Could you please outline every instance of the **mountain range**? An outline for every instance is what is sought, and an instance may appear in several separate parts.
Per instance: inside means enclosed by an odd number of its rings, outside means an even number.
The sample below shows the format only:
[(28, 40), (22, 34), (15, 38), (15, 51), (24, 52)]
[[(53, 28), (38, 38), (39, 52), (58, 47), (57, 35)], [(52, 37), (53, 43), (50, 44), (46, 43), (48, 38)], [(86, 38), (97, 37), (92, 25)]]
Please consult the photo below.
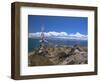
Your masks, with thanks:
[[(69, 34), (65, 32), (58, 32), (52, 31), (54, 32), (44, 32), (44, 34), (45, 38), (50, 39), (66, 39), (79, 40), (87, 40), (88, 39), (88, 35), (85, 35), (78, 32)], [(28, 36), (30, 38), (40, 38), (41, 36), (41, 32), (37, 32), (35, 33), (29, 33)]]

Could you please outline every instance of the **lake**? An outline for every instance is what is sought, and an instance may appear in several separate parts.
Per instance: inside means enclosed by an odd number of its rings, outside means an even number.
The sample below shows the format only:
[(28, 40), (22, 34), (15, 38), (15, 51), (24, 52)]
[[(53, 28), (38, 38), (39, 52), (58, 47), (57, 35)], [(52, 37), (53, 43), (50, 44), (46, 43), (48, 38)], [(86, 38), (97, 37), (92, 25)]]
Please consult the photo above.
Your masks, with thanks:
[[(76, 44), (78, 44), (80, 46), (87, 47), (88, 42), (86, 41), (88, 40), (79, 40), (65, 39), (47, 39), (48, 43), (52, 43), (52, 44), (60, 46), (61, 45), (72, 46)], [(28, 38), (28, 52), (30, 52), (36, 48), (38, 48), (40, 44), (40, 39), (38, 39)], [(46, 42), (46, 44), (47, 44), (47, 43)]]

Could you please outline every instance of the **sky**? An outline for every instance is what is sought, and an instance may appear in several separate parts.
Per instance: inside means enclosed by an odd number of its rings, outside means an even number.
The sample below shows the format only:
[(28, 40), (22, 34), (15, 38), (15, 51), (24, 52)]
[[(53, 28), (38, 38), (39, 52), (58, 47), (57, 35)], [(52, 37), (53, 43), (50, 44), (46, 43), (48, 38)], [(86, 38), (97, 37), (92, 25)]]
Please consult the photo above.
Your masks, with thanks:
[(41, 28), (42, 24), (45, 28), (45, 32), (53, 31), (60, 32), (74, 33), (79, 32), (82, 34), (87, 34), (87, 18), (85, 17), (71, 17), (57, 16), (41, 16), (29, 15), (28, 17), (28, 21), (29, 33), (38, 32), (42, 31), (41, 30)]
[(88, 27), (87, 28), (88, 24), (88, 18), (86, 17), (77, 17), (61, 16), (43, 16), (33, 15), (29, 15), (28, 18), (28, 33), (30, 33), (30, 36), (38, 36), (39, 38), (40, 34), (42, 25), (44, 28), (44, 32), (46, 36), (52, 36), (50, 35), (62, 37), (68, 36), (72, 37), (70, 36), (79, 37), (87, 37), (87, 33), (88, 35), (87, 31)]

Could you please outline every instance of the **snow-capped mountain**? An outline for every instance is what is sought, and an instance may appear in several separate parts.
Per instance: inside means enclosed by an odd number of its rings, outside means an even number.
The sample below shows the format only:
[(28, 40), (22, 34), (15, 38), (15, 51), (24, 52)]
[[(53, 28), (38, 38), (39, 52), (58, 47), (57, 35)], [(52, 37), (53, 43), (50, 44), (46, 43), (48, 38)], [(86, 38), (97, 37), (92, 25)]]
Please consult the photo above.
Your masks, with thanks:
[[(52, 39), (70, 39), (74, 40), (72, 39), (77, 40), (87, 40), (88, 39), (88, 35), (84, 35), (78, 32), (69, 34), (65, 32), (58, 32), (52, 31), (54, 32), (44, 32), (44, 34), (45, 38)], [(35, 33), (29, 33), (28, 37), (31, 38), (40, 38), (41, 36), (41, 32), (37, 32)]]

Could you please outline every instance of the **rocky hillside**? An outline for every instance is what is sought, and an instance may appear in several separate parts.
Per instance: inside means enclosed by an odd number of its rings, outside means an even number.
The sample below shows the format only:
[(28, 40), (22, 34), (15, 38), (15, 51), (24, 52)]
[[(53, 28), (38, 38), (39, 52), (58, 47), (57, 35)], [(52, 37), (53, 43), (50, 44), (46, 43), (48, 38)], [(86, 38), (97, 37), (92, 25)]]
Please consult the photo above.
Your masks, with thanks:
[(29, 59), (28, 65), (31, 66), (41, 66), (45, 65), (43, 66), (48, 65), (64, 65), (79, 64), (87, 64), (88, 63), (87, 60), (88, 62), (87, 58), (88, 60), (87, 51), (88, 51), (87, 48), (78, 46), (79, 45), (75, 45), (72, 47), (65, 46), (59, 47), (48, 47), (45, 49), (47, 50), (42, 53), (39, 53), (39, 50), (34, 51), (30, 53), (29, 54), (28, 61)]

